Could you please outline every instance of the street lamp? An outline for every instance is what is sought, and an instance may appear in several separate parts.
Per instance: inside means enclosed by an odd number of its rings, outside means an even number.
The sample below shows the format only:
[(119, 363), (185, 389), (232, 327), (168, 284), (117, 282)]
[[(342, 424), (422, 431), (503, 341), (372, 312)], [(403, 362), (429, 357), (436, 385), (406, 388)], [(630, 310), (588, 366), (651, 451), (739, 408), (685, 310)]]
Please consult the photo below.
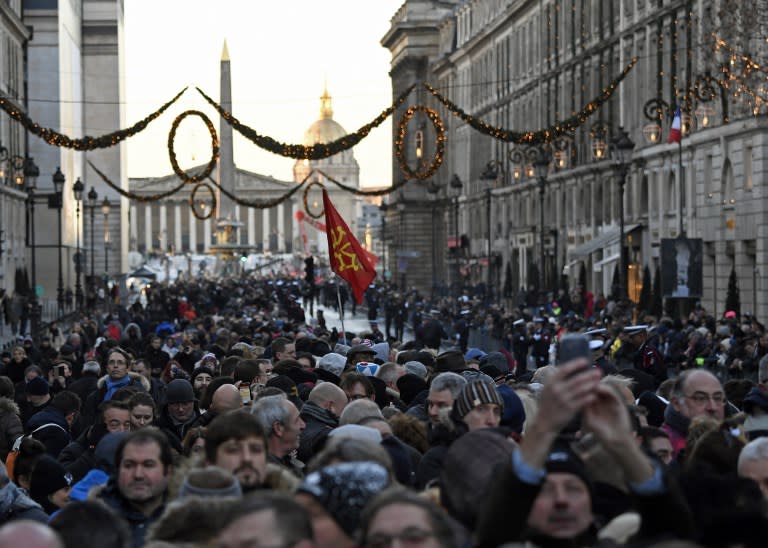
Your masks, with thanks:
[(430, 196), (431, 212), (431, 216), (433, 220), (431, 224), (431, 262), (432, 280), (431, 295), (435, 299), (437, 286), (437, 257), (436, 214), (436, 207), (437, 195), (440, 190), (440, 185), (433, 180), (428, 180), (426, 186), (426, 190)]
[(80, 233), (81, 224), (80, 219), (81, 204), (83, 197), (84, 185), (79, 176), (73, 186), (73, 192), (76, 204), (76, 243), (75, 266), (76, 280), (75, 297), (77, 310), (81, 310), (83, 305), (83, 291), (81, 281), (81, 275), (82, 271), (81, 264)]
[(388, 204), (382, 200), (381, 204), (379, 205), (382, 233), (381, 232), (382, 246), (382, 277), (386, 284), (387, 276), (387, 245), (386, 222), (386, 217), (388, 208)]
[(546, 278), (545, 257), (544, 226), (544, 198), (546, 187), (547, 177), (552, 158), (549, 149), (544, 146), (539, 146), (531, 149), (530, 154), (538, 184), (539, 200), (540, 226), (539, 225), (540, 255), (539, 260), (540, 266), (540, 270), (539, 274), (543, 289)]
[(620, 251), (619, 302), (624, 301), (627, 296), (627, 262), (625, 244), (624, 193), (625, 182), (631, 165), (633, 151), (635, 144), (629, 137), (628, 133), (620, 125), (616, 136), (612, 142), (611, 151), (613, 158), (613, 166), (616, 176), (619, 189), (619, 199), (618, 197), (620, 231), (619, 236)]
[(502, 185), (505, 178), (505, 170), (503, 164), (500, 160), (494, 159), (487, 163), (479, 179), (485, 180), (489, 182), (485, 189), (486, 197), (486, 210), (487, 232), (486, 236), (487, 244), (487, 265), (486, 294), (489, 304), (491, 303), (493, 291), (492, 276), (492, 261), (491, 257), (492, 253), (492, 219), (491, 221), (492, 213), (491, 208), (492, 190), (493, 186), (498, 187)]
[(96, 192), (94, 187), (92, 187), (87, 196), (90, 210), (90, 272), (89, 295), (90, 305), (92, 308), (95, 304), (96, 285), (95, 281), (94, 264), (94, 260), (95, 252), (94, 247), (95, 243), (94, 238), (95, 212), (97, 205), (98, 193)]
[(459, 197), (460, 197), (463, 184), (457, 174), (454, 174), (449, 183), (451, 188), (455, 190), (455, 193), (453, 197), (454, 203), (454, 253), (455, 267), (454, 271), (455, 281), (457, 285), (457, 296), (460, 295), (461, 288), (460, 279), (460, 257), (462, 250), (460, 243), (459, 216)]
[(58, 243), (57, 247), (58, 253), (58, 275), (57, 294), (58, 314), (60, 318), (63, 314), (64, 300), (62, 254), (62, 222), (63, 190), (66, 180), (64, 175), (61, 171), (59, 166), (52, 177), (54, 188), (54, 194), (48, 206), (57, 208), (58, 230)]
[(40, 171), (31, 156), (24, 159), (23, 180), (27, 195), (27, 202), (30, 214), (29, 221), (29, 244), (31, 248), (32, 291), (31, 302), (31, 331), (34, 338), (39, 336), (40, 307), (37, 298), (36, 259), (35, 224), (35, 192)]
[(104, 216), (104, 238), (105, 260), (105, 282), (108, 278), (108, 253), (110, 245), (110, 235), (109, 231), (108, 218), (111, 211), (111, 205), (107, 197), (105, 196), (101, 206), (101, 210)]

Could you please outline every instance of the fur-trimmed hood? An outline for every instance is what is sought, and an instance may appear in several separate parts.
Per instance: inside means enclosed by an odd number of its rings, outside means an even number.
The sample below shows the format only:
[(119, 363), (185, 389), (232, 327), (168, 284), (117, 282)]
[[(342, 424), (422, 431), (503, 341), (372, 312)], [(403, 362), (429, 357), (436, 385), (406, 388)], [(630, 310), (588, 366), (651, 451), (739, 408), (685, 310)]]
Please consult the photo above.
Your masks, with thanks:
[(9, 398), (5, 397), (0, 397), (0, 413), (12, 413), (20, 416), (20, 411), (18, 405), (14, 401)]
[[(151, 385), (149, 380), (141, 374), (129, 371), (128, 374), (131, 379), (132, 379), (131, 384), (140, 383), (143, 387), (146, 392), (150, 392), (151, 388)], [(100, 390), (106, 387), (106, 382), (110, 375), (105, 375), (100, 377), (97, 383), (97, 389)]]

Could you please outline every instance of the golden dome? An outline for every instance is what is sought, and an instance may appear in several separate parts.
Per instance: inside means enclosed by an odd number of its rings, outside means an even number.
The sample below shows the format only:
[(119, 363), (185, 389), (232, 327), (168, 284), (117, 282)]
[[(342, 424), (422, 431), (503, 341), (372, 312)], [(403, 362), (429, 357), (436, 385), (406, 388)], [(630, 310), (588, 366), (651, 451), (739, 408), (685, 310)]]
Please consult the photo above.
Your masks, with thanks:
[(311, 125), (304, 133), (304, 146), (310, 146), (319, 143), (330, 143), (348, 134), (342, 126), (332, 119), (333, 112), (331, 103), (332, 99), (327, 90), (327, 85), (321, 97), (320, 118)]

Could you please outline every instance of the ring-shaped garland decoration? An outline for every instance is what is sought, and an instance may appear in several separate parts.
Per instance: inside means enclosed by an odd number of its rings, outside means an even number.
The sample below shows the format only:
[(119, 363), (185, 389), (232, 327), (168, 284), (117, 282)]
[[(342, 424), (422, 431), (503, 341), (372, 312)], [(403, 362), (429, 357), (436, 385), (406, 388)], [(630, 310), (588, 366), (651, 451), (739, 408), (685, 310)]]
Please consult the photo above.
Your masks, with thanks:
[[(212, 173), (219, 155), (219, 142), (216, 130), (210, 119), (202, 112), (195, 110), (187, 110), (176, 117), (169, 132), (168, 141), (168, 148), (170, 160), (173, 169), (180, 179), (187, 183), (199, 183), (205, 179)], [(212, 152), (211, 157), (207, 165), (203, 171), (196, 175), (189, 175), (179, 167), (174, 148), (174, 143), (177, 129), (181, 122), (188, 116), (196, 116), (200, 117), (207, 127), (211, 137)]]
[(321, 209), (320, 213), (316, 214), (312, 213), (309, 206), (308, 201), (308, 194), (311, 188), (315, 185), (319, 186), (321, 190), (325, 189), (324, 185), (318, 181), (311, 181), (305, 188), (303, 194), (303, 202), (304, 208), (306, 212), (311, 218), (316, 219), (320, 219), (325, 214), (324, 208)]
[[(207, 182), (198, 182), (195, 186), (190, 195), (189, 202), (192, 213), (198, 220), (206, 220), (212, 217), (217, 207), (217, 203), (216, 196), (211, 187)], [(202, 215), (198, 214), (195, 204), (196, 195), (202, 186), (210, 192), (212, 202), (210, 212), (206, 215)]]
[[(398, 135), (395, 144), (395, 152), (400, 168), (405, 175), (407, 179), (414, 179), (424, 180), (433, 176), (442, 163), (445, 149), (446, 137), (445, 127), (439, 115), (435, 110), (423, 105), (416, 105), (408, 108), (403, 115), (400, 121), (398, 129)], [(436, 133), (436, 148), (435, 153), (428, 167), (422, 171), (414, 171), (408, 165), (403, 155), (407, 125), (416, 112), (424, 112), (427, 116), (433, 125)]]

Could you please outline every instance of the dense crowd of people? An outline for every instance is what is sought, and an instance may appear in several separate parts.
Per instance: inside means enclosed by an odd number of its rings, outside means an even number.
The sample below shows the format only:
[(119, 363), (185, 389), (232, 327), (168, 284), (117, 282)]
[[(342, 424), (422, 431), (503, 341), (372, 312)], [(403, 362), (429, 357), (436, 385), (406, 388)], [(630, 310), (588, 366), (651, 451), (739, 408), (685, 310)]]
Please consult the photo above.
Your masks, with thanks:
[[(768, 481), (768, 334), (757, 318), (730, 310), (717, 319), (699, 307), (683, 318), (638, 314), (632, 323), (621, 304), (577, 290), (544, 299), (528, 291), (497, 305), (479, 294), (425, 296), (385, 285), (370, 287), (358, 312), (330, 283), (313, 291), (297, 279), (191, 279), (149, 287), (143, 300), (47, 325), (38, 334), (21, 327), (17, 342), (0, 359), (0, 545), (33, 548), (211, 546), (230, 548), (286, 546), (316, 547), (667, 546), (763, 546)], [(368, 328), (352, 333), (328, 322), (323, 313), (331, 307), (343, 314), (367, 314)]]

